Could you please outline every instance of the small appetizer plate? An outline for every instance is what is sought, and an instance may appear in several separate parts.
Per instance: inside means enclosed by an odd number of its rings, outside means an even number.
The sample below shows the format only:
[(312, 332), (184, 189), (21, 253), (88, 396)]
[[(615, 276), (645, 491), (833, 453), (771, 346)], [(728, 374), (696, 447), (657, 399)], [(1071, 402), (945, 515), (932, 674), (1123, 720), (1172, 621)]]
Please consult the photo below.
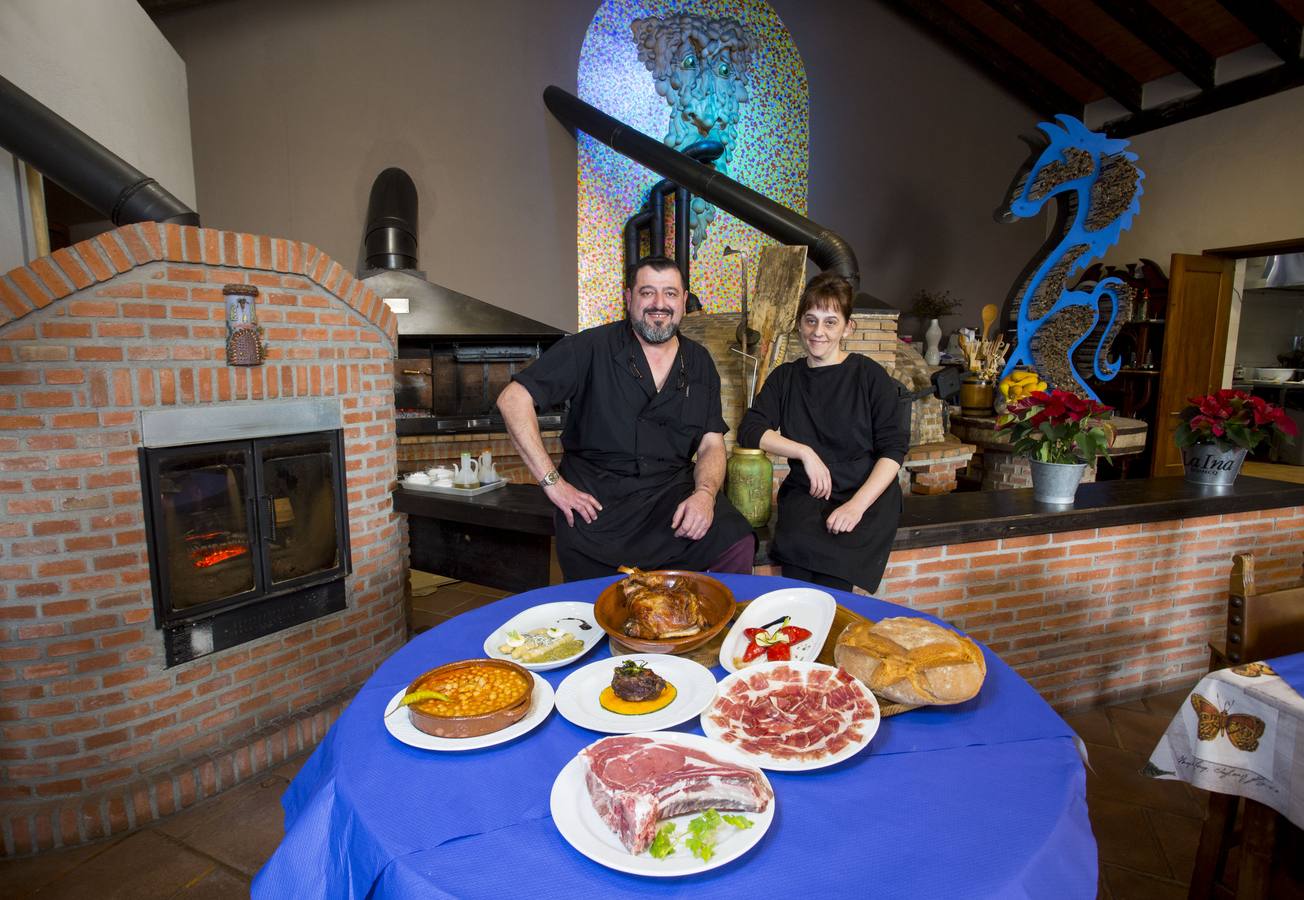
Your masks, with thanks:
[[(489, 635), (484, 642), (483, 649), (487, 657), (515, 661), (524, 668), (534, 671), (548, 671), (569, 665), (587, 653), (605, 636), (605, 632), (597, 625), (594, 613), (594, 604), (577, 601), (562, 601), (543, 604), (525, 610), (513, 617)], [(514, 631), (523, 634), (534, 629), (556, 627), (567, 631), (583, 643), (583, 650), (563, 659), (531, 663), (515, 659), (510, 653), (501, 652), (499, 648), (506, 643), (508, 633)]]
[(719, 653), (719, 661), (727, 672), (732, 673), (767, 661), (764, 653), (747, 664), (739, 665), (749, 642), (745, 635), (745, 629), (775, 625), (786, 616), (790, 619), (788, 624), (809, 630), (812, 634), (809, 638), (791, 647), (791, 660), (795, 662), (813, 662), (818, 657), (826, 640), (836, 612), (836, 602), (830, 593), (812, 588), (782, 588), (762, 595), (751, 601), (738, 617), (723, 641)]
[[(609, 734), (625, 734), (664, 730), (689, 720), (698, 715), (716, 698), (716, 679), (706, 667), (685, 657), (656, 654), (635, 654), (597, 660), (572, 673), (559, 685), (556, 695), (557, 709), (564, 718), (581, 727)], [(670, 704), (654, 712), (626, 715), (606, 709), (599, 703), (599, 694), (611, 685), (614, 669), (628, 661), (641, 662), (675, 688), (678, 694)]]
[[(578, 754), (563, 767), (554, 782), (550, 798), (550, 809), (553, 822), (562, 836), (575, 850), (596, 863), (617, 871), (644, 876), (673, 877), (698, 874), (724, 865), (745, 854), (763, 838), (774, 820), (777, 795), (761, 813), (740, 813), (753, 823), (751, 827), (741, 830), (726, 826), (720, 829), (720, 839), (714, 848), (714, 856), (706, 863), (681, 846), (665, 858), (656, 858), (647, 852), (636, 856), (630, 853), (595, 810), (585, 782), (583, 761)], [(649, 735), (674, 741), (684, 747), (705, 751), (722, 760), (755, 767), (755, 763), (748, 760), (731, 747), (691, 733), (668, 732)], [(687, 831), (687, 825), (698, 813), (673, 817), (661, 821), (676, 823), (676, 835), (683, 836)]]
[(531, 673), (534, 683), (531, 698), (531, 708), (524, 718), (498, 731), (478, 736), (465, 738), (442, 738), (427, 734), (417, 729), (411, 722), (407, 710), (398, 710), (399, 703), (407, 690), (406, 686), (398, 691), (385, 707), (384, 722), (386, 730), (395, 738), (405, 744), (421, 749), (448, 752), (480, 749), (507, 742), (527, 733), (546, 720), (554, 705), (554, 692), (550, 684), (537, 674)]
[[(767, 662), (754, 665), (721, 679), (717, 686), (717, 698), (701, 715), (700, 724), (706, 736), (738, 751), (753, 766), (773, 771), (807, 771), (834, 765), (862, 751), (875, 736), (882, 719), (878, 701), (868, 687), (853, 677), (848, 681), (838, 680), (838, 668), (812, 662)], [(833, 752), (801, 759), (794, 754), (807, 752), (804, 746), (784, 746), (785, 735), (808, 729), (832, 718), (839, 722), (840, 748)], [(863, 714), (848, 711), (845, 718), (827, 707), (829, 689), (845, 684), (856, 696)], [(767, 714), (775, 707), (792, 710), (785, 714), (789, 721), (767, 727), (765, 723), (775, 721)], [(817, 679), (823, 684), (812, 688), (810, 682)], [(793, 686), (806, 696), (794, 696)], [(847, 734), (854, 724), (856, 737)]]

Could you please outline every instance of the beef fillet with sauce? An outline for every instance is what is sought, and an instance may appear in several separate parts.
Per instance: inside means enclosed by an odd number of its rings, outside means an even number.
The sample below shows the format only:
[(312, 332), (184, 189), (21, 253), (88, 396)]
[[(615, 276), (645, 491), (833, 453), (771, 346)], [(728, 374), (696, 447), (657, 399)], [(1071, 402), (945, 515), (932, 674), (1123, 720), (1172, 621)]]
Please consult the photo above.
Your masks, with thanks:
[(666, 681), (642, 663), (633, 660), (622, 663), (614, 672), (611, 686), (614, 693), (623, 700), (631, 702), (641, 702), (655, 699), (660, 696), (666, 686)]

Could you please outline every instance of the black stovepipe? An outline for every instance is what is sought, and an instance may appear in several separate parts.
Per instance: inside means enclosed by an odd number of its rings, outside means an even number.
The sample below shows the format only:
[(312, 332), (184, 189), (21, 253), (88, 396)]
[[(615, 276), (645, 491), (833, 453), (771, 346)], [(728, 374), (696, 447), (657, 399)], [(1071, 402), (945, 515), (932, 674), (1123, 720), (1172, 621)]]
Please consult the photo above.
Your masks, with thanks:
[(27, 163), (117, 225), (154, 221), (198, 226), (200, 222), (197, 214), (160, 185), (0, 75), (0, 147)]
[(859, 270), (855, 253), (841, 236), (748, 187), (625, 124), (558, 87), (548, 85), (543, 94), (545, 104), (557, 119), (570, 128), (581, 130), (615, 150), (785, 244), (799, 244), (808, 246), (811, 260), (822, 269), (846, 277), (858, 290)]

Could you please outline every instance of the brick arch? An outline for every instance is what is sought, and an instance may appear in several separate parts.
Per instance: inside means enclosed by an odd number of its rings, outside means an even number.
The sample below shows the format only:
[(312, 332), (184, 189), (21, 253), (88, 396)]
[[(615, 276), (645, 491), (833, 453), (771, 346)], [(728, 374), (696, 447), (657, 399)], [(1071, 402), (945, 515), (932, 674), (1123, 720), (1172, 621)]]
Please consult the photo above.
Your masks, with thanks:
[(261, 235), (149, 222), (122, 226), (9, 271), (0, 281), (0, 329), (76, 292), (110, 280), (137, 267), (156, 262), (212, 266), (300, 276), (327, 290), (359, 313), (394, 344), (397, 333), (396, 318), (380, 298), (335, 261), (311, 244)]
[[(264, 772), (317, 743), (359, 685), (407, 638), (402, 596), (407, 575), (405, 528), (390, 499), (396, 475), (393, 367), (397, 323), (389, 307), (335, 261), (306, 243), (232, 232), (144, 222), (102, 234), (0, 276), (0, 745), (0, 858), (70, 846), (138, 827)], [(348, 609), (177, 666), (166, 668), (153, 611), (137, 453), (140, 412), (165, 407), (264, 402), (273, 416), (278, 401), (294, 398), (338, 399), (341, 409), (353, 571), (345, 580)], [(226, 365), (224, 283), (249, 283), (260, 287), (257, 315), (266, 335), (267, 361), (259, 367)]]

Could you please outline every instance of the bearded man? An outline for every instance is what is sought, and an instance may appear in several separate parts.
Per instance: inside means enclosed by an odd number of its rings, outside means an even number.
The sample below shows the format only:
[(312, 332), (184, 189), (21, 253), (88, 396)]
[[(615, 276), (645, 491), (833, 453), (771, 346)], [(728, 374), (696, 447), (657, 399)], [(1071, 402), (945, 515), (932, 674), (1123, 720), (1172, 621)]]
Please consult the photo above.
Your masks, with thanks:
[[(670, 568), (750, 573), (755, 541), (749, 525), (721, 492), (725, 472), (724, 421), (721, 414), (720, 379), (709, 353), (700, 345), (678, 334), (686, 299), (682, 275), (674, 261), (658, 255), (640, 261), (631, 275), (632, 286), (624, 292), (628, 318), (566, 337), (512, 380), (496, 401), (522, 459), (554, 505), (558, 559), (566, 581), (612, 574), (622, 564), (648, 569)], [(571, 403), (562, 438), (563, 458), (556, 468), (542, 443), (534, 407), (547, 408), (564, 401)]]

